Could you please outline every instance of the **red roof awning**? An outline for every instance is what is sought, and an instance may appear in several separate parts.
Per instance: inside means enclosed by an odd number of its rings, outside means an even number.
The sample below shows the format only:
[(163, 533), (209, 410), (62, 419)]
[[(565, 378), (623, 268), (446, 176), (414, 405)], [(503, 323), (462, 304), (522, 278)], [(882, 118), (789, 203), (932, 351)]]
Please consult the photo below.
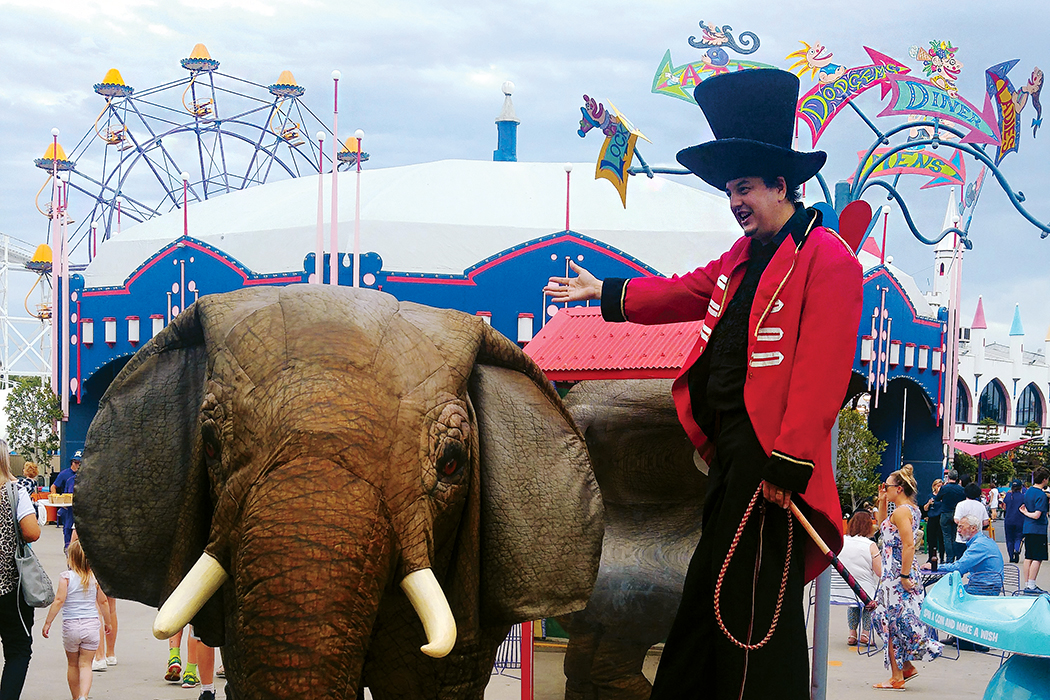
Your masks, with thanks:
[(1033, 438), (1027, 438), (1014, 441), (999, 442), (987, 444), (976, 444), (956, 441), (950, 442), (953, 448), (975, 457), (993, 458), (1017, 447), (1031, 440)]
[(648, 326), (631, 323), (610, 323), (602, 319), (599, 306), (562, 308), (525, 347), (525, 351), (541, 368), (552, 381), (574, 381), (592, 379), (676, 378), (699, 335), (702, 321)]

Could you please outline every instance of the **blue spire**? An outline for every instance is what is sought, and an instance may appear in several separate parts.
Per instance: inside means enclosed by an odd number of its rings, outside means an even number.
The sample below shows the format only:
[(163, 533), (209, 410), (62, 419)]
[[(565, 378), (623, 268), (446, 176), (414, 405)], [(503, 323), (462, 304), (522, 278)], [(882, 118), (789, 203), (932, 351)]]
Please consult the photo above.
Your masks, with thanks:
[(498, 136), (498, 146), (493, 155), (493, 161), (517, 161), (516, 148), (516, 132), (519, 122), (515, 114), (511, 97), (514, 87), (513, 82), (507, 81), (502, 84), (502, 90), (505, 95), (505, 99), (502, 111), (496, 120)]
[(1010, 336), (1023, 336), (1024, 334), (1019, 309), (1019, 304), (1016, 304), (1012, 324), (1010, 332)]

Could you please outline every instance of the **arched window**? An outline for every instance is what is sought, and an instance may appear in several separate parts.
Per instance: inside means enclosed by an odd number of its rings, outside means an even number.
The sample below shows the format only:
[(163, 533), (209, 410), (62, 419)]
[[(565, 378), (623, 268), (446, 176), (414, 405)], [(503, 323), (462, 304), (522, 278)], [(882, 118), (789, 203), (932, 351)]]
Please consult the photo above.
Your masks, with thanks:
[(1043, 423), (1042, 408), (1042, 401), (1036, 386), (1033, 382), (1027, 386), (1022, 392), (1018, 401), (1016, 416), (1017, 416), (1016, 424), (1019, 426), (1024, 426), (1034, 420), (1041, 428)]
[(996, 381), (991, 381), (982, 393), (980, 399), (978, 409), (978, 422), (986, 418), (991, 418), (1001, 425), (1006, 425), (1007, 415), (1007, 401), (1003, 390), (1000, 384)]
[(970, 421), (970, 407), (969, 390), (963, 381), (959, 379), (957, 385), (956, 414), (956, 423), (965, 423)]

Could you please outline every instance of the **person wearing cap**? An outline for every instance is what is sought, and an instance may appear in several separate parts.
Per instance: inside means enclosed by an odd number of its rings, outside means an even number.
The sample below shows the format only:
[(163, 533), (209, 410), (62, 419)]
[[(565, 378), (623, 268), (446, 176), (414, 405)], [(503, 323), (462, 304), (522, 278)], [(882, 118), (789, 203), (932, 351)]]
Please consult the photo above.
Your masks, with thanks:
[(1010, 563), (1019, 563), (1023, 535), (1022, 530), (1025, 517), (1019, 511), (1024, 502), (1023, 483), (1015, 478), (1011, 483), (1010, 490), (1003, 499), (1003, 513), (1006, 548)]
[[(51, 485), (50, 492), (54, 494), (73, 494), (75, 485), (76, 475), (81, 463), (82, 451), (78, 449), (70, 459), (70, 466), (62, 470)], [(64, 549), (68, 549), (71, 540), (73, 524), (73, 515), (71, 507), (58, 508), (58, 520), (63, 528), (64, 538)]]
[(684, 276), (600, 280), (574, 263), (575, 277), (552, 277), (545, 290), (557, 303), (600, 298), (602, 315), (607, 321), (649, 324), (702, 321), (697, 340), (671, 389), (680, 420), (709, 470), (702, 536), (690, 563), (679, 609), (664, 649), (651, 697), (655, 700), (674, 698), (809, 698), (808, 648), (803, 611), (803, 586), (826, 567), (827, 561), (787, 509), (793, 501), (836, 553), (842, 546), (841, 511), (831, 465), (831, 431), (848, 390), (862, 305), (862, 269), (853, 251), (833, 230), (823, 227), (821, 213), (800, 204), (798, 189), (825, 164), (825, 152), (799, 153), (790, 147), (800, 80), (787, 71), (764, 69), (729, 73), (704, 80), (693, 93), (716, 138), (678, 153), (679, 163), (729, 197), (730, 209), (744, 233), (723, 256)]

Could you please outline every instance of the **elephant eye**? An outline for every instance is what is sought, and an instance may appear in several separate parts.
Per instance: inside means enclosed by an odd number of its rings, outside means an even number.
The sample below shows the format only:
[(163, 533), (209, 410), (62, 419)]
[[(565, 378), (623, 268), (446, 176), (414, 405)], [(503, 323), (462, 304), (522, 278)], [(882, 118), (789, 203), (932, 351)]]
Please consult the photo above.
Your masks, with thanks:
[(444, 447), (436, 465), (438, 473), (444, 477), (453, 477), (459, 473), (462, 467), (467, 462), (467, 456), (465, 448), (463, 444), (457, 441), (450, 441), (445, 443)]

